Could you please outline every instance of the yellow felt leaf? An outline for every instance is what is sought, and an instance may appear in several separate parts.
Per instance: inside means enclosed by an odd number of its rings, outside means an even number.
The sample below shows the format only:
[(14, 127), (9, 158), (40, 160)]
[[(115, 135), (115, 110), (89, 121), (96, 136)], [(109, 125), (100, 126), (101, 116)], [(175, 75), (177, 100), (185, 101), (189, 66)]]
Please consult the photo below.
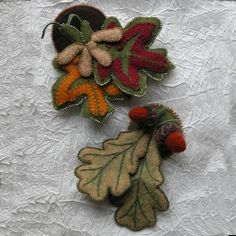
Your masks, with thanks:
[(148, 226), (154, 225), (156, 222), (156, 208), (162, 211), (168, 209), (169, 204), (167, 199), (164, 193), (157, 187), (163, 183), (163, 178), (160, 172), (160, 156), (157, 149), (157, 145), (154, 136), (149, 143), (145, 157), (141, 161), (138, 172), (134, 175), (132, 179), (132, 183), (130, 188), (125, 195), (123, 201), (123, 205), (117, 210), (115, 218), (116, 218), (116, 221), (119, 225), (123, 225), (133, 230), (140, 230)]
[(85, 148), (80, 151), (79, 158), (84, 164), (77, 168), (75, 172), (76, 175), (80, 180), (77, 188), (82, 192), (87, 193), (93, 200), (103, 200), (107, 196), (109, 189), (114, 196), (118, 196), (124, 193), (130, 185), (130, 173), (134, 174), (136, 172), (138, 165), (138, 160), (145, 155), (148, 141), (151, 138), (146, 134), (139, 130), (129, 132), (123, 132), (115, 139), (111, 139), (104, 142), (102, 149), (94, 148)]

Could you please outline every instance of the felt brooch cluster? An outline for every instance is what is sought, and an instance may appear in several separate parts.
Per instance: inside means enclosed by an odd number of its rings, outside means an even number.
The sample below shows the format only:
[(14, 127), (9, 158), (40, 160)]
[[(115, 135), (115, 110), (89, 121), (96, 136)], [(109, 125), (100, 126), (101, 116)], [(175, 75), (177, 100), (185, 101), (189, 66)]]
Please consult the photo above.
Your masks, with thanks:
[(155, 224), (156, 222), (156, 210), (164, 211), (168, 209), (169, 205), (168, 199), (160, 188), (164, 180), (163, 176), (160, 170), (161, 160), (166, 157), (174, 153), (178, 153), (184, 151), (186, 146), (182, 131), (182, 125), (180, 120), (176, 113), (169, 108), (158, 104), (154, 104), (146, 106), (132, 109), (129, 113), (131, 121), (128, 131), (120, 133), (117, 138), (106, 140), (101, 148), (86, 147), (79, 152), (78, 157), (82, 163), (75, 171), (75, 175), (79, 178), (78, 189), (81, 192), (89, 195), (92, 200), (99, 201), (109, 198), (110, 202), (118, 207), (115, 215), (115, 219), (118, 224), (129, 228), (136, 231)]
[[(167, 50), (163, 48), (150, 48), (161, 29), (161, 21), (155, 17), (136, 17), (123, 28), (116, 17), (106, 17), (97, 9), (82, 5), (83, 6), (69, 8), (61, 13), (54, 22), (47, 24), (42, 33), (42, 39), (49, 24), (53, 26), (53, 42), (58, 53), (53, 60), (53, 66), (61, 74), (52, 87), (53, 102), (56, 109), (64, 109), (73, 106), (81, 105), (81, 115), (100, 122), (114, 111), (110, 103), (111, 100), (124, 100), (133, 96), (142, 97), (147, 91), (147, 79), (162, 80), (164, 75), (174, 68), (167, 56)], [(80, 150), (78, 157), (82, 164), (75, 169), (75, 175), (79, 178), (78, 191), (88, 195), (92, 200), (99, 201), (107, 199), (116, 206), (115, 221), (120, 225), (135, 231), (143, 229), (156, 223), (156, 210), (163, 211), (167, 210), (169, 206), (168, 199), (160, 187), (164, 180), (160, 167), (163, 159), (175, 153), (183, 152), (186, 148), (181, 121), (176, 113), (171, 109), (160, 104), (152, 104), (142, 107), (133, 108), (129, 113), (130, 123), (127, 131), (120, 133), (116, 138), (105, 140), (101, 148), (87, 147)]]
[[(65, 23), (54, 22), (47, 24), (43, 31), (42, 37), (43, 39), (47, 27), (52, 23), (57, 28), (62, 36), (71, 43), (61, 51), (58, 54), (53, 61), (54, 67), (64, 73), (53, 86), (53, 100), (56, 109), (63, 109), (75, 105), (82, 104), (81, 114), (97, 121), (101, 121), (115, 110), (108, 101), (114, 99), (126, 99), (132, 96), (143, 96), (147, 88), (146, 79), (151, 78), (157, 80), (162, 80), (164, 74), (169, 72), (174, 67), (167, 57), (167, 51), (162, 48), (150, 49), (150, 46), (158, 34), (161, 28), (161, 23), (159, 19), (154, 17), (138, 17), (133, 19), (128, 25), (123, 28), (117, 19), (113, 17), (106, 18), (102, 27), (98, 31), (93, 31), (89, 21), (81, 19), (79, 15), (74, 14), (70, 14)], [(79, 23), (80, 27), (75, 27), (71, 22), (77, 20)]]

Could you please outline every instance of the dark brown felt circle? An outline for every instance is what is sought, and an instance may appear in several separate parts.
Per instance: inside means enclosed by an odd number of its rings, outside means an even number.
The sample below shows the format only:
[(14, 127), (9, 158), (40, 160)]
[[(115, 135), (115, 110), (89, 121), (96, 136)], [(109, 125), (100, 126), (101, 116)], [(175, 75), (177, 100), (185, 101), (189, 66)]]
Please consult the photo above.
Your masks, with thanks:
[[(78, 5), (68, 8), (63, 11), (56, 17), (55, 21), (59, 23), (66, 23), (67, 19), (70, 14), (77, 14), (83, 20), (88, 20), (94, 32), (95, 31), (100, 30), (105, 20), (106, 16), (98, 9), (94, 7), (86, 5)], [(52, 29), (52, 38), (54, 45), (54, 46), (58, 53), (68, 46), (71, 42), (63, 36), (55, 25), (54, 25)], [(80, 28), (80, 24), (76, 21), (72, 20), (71, 24), (77, 28)]]

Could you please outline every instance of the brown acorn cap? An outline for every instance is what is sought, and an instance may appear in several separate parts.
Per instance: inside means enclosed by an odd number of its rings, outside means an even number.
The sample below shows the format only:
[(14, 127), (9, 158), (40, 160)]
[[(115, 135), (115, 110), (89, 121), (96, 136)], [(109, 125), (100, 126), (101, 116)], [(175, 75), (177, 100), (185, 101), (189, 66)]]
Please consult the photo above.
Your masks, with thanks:
[[(83, 20), (87, 20), (90, 24), (91, 28), (95, 31), (100, 30), (105, 20), (106, 16), (98, 9), (94, 7), (86, 5), (77, 5), (66, 9), (63, 11), (56, 17), (55, 21), (61, 24), (62, 23), (66, 23), (67, 19), (70, 14), (77, 14)], [(72, 43), (72, 42), (65, 38), (60, 32), (58, 28), (54, 25), (52, 29), (52, 38), (54, 45), (55, 49), (59, 52), (63, 50), (65, 48)], [(80, 25), (78, 21), (76, 21), (72, 20), (71, 24), (77, 28), (79, 29)]]

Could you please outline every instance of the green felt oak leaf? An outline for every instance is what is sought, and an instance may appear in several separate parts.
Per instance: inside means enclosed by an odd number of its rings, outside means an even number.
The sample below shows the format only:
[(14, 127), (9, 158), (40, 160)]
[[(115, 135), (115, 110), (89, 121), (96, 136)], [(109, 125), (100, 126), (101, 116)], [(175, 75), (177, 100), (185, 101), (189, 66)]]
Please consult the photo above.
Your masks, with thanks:
[(80, 151), (78, 155), (83, 164), (75, 170), (75, 174), (80, 180), (78, 186), (79, 191), (86, 193), (93, 199), (98, 201), (104, 199), (108, 194), (110, 190), (113, 196), (119, 196), (125, 192), (130, 186), (130, 174), (134, 174), (137, 170), (138, 164), (138, 160), (145, 155), (146, 149), (148, 144), (149, 136), (141, 131), (135, 131), (131, 132), (123, 132), (115, 139), (106, 140), (103, 144), (103, 149), (93, 148), (85, 148)]
[[(147, 87), (146, 82), (147, 77), (157, 80), (162, 80), (164, 74), (168, 73), (174, 67), (167, 57), (167, 52), (164, 48), (149, 49), (149, 47), (158, 34), (161, 28), (161, 23), (159, 19), (155, 17), (136, 17), (123, 29), (123, 38), (116, 44), (104, 43), (100, 46), (107, 50), (111, 53), (113, 61), (109, 67), (105, 67), (94, 61), (94, 74), (96, 82), (100, 85), (103, 85), (113, 80), (116, 85), (125, 93), (136, 96), (143, 96), (146, 92)], [(121, 27), (119, 21), (113, 17), (108, 17), (105, 21), (103, 29), (110, 29), (116, 27)]]
[(85, 42), (89, 42), (91, 38), (91, 36), (93, 32), (93, 30), (91, 28), (90, 24), (87, 20), (83, 20), (81, 26), (80, 30), (81, 30), (83, 37), (83, 38)]
[(137, 173), (132, 177), (131, 182), (131, 187), (125, 194), (122, 198), (122, 205), (116, 212), (115, 217), (117, 224), (125, 226), (136, 231), (155, 224), (156, 222), (156, 209), (163, 211), (168, 209), (169, 204), (167, 199), (165, 195), (158, 187), (162, 184), (163, 180), (162, 175), (160, 171), (160, 155), (157, 149), (157, 144), (153, 136), (148, 144), (146, 153), (144, 157), (140, 162), (139, 168)]

